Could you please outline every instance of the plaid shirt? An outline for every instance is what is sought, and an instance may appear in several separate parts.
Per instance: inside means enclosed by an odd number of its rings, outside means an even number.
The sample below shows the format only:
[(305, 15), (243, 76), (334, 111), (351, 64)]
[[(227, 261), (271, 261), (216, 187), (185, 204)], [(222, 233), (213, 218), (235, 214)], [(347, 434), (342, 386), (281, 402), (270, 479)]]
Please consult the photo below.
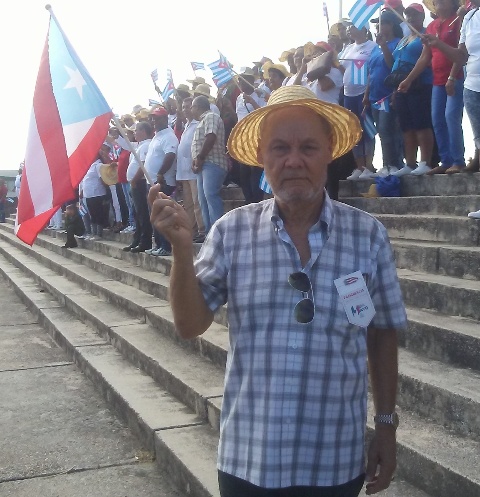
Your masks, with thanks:
[(315, 317), (311, 324), (298, 324), (293, 315), (293, 308), (303, 295), (288, 284), (288, 274), (302, 270), (299, 256), (284, 227), (273, 199), (239, 208), (228, 213), (213, 226), (196, 262), (196, 272), (206, 303), (214, 311), (228, 300), (230, 349), (227, 361), (225, 390), (222, 409), (218, 469), (265, 488), (296, 486), (331, 486), (343, 484), (359, 476), (364, 470), (364, 437), (367, 398), (366, 329), (350, 324), (334, 284), (335, 279), (359, 270), (363, 273), (376, 310), (372, 326), (382, 329), (400, 329), (406, 327), (406, 315), (388, 237), (383, 225), (367, 213), (331, 200), (326, 196), (320, 219), (309, 231), (311, 258), (303, 270), (310, 276), (315, 302)]
[(220, 116), (211, 111), (207, 111), (202, 116), (195, 131), (192, 143), (192, 158), (195, 159), (200, 153), (205, 142), (206, 135), (213, 133), (216, 135), (216, 141), (204, 161), (213, 163), (221, 167), (226, 170), (228, 169), (228, 161), (226, 153), (224, 124)]

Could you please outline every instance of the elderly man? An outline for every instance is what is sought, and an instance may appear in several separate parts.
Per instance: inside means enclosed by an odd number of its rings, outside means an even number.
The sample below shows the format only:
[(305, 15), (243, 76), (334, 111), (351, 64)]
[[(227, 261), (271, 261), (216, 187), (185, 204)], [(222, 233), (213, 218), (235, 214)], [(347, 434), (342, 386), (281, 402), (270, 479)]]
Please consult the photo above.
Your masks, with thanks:
[(197, 185), (199, 200), (206, 234), (215, 222), (224, 214), (223, 200), (220, 196), (220, 191), (228, 171), (228, 164), (225, 146), (225, 135), (224, 124), (220, 116), (210, 110), (210, 104), (208, 98), (204, 96), (198, 96), (193, 100), (191, 108), (193, 118), (198, 121), (192, 141), (192, 171), (197, 174)]
[[(172, 241), (174, 260), (171, 275), (170, 296), (177, 332), (184, 338), (195, 338), (211, 325), (215, 310), (228, 301), (230, 345), (222, 410), (218, 468), (221, 497), (246, 496), (274, 496), (357, 497), (366, 478), (368, 495), (388, 488), (396, 463), (396, 430), (397, 344), (396, 331), (406, 325), (406, 316), (386, 229), (375, 218), (361, 211), (331, 200), (324, 190), (329, 162), (353, 148), (362, 133), (357, 117), (337, 105), (319, 101), (308, 88), (283, 87), (272, 94), (267, 106), (251, 113), (235, 127), (229, 140), (229, 153), (246, 164), (263, 165), (275, 198), (230, 211), (212, 228), (194, 266), (190, 224), (187, 215), (179, 205), (156, 190), (151, 190), (152, 222)], [(367, 354), (375, 409), (375, 433), (368, 452), (368, 465), (364, 466), (364, 439), (367, 397)]]

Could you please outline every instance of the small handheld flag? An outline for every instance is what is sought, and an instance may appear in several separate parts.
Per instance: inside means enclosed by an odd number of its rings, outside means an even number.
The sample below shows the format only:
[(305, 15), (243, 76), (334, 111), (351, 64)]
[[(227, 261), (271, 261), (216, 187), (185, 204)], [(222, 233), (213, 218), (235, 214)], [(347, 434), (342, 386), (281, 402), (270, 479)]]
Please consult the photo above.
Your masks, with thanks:
[(170, 69), (168, 69), (167, 72), (167, 83), (162, 93), (162, 99), (165, 103), (168, 99), (175, 91), (175, 86), (174, 86), (172, 73)]
[(205, 64), (200, 62), (191, 62), (191, 64), (193, 71), (201, 70), (205, 70)]
[(362, 117), (363, 122), (362, 124), (363, 130), (367, 135), (370, 139), (374, 139), (377, 133), (377, 130), (375, 126), (374, 122), (372, 118), (369, 114), (365, 113)]
[(370, 19), (381, 6), (385, 2), (382, 0), (357, 0), (349, 12), (348, 15), (353, 25), (359, 29), (364, 28), (368, 23)]
[(372, 104), (372, 105), (375, 109), (380, 110), (386, 112), (390, 112), (390, 106), (389, 97), (384, 97), (384, 98)]
[(155, 69), (151, 72), (151, 77), (153, 82), (156, 83), (154, 82), (158, 81), (158, 71), (159, 70)]
[(219, 52), (220, 58), (217, 60), (207, 65), (213, 73), (213, 80), (218, 89), (220, 88), (233, 79), (232, 69), (232, 65), (226, 58), (226, 57)]
[(268, 194), (272, 194), (273, 193), (271, 188), (265, 176), (265, 172), (263, 170), (260, 180), (259, 186), (261, 190)]
[(330, 30), (330, 26), (329, 17), (328, 8), (326, 3), (324, 0), (323, 5), (323, 15), (326, 19), (327, 21), (327, 25), (329, 32)]
[(149, 106), (151, 107), (157, 105), (161, 105), (161, 103), (155, 100), (151, 99), (149, 99)]

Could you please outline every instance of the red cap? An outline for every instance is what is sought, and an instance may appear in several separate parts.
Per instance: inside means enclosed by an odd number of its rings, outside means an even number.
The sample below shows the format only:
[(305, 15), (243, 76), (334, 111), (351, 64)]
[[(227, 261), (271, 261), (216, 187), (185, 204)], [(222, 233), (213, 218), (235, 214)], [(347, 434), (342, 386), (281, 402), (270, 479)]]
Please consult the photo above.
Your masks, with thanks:
[(413, 3), (411, 4), (405, 8), (405, 11), (409, 9), (412, 9), (416, 11), (421, 13), (425, 13), (424, 7), (421, 4), (417, 3)]
[(403, 6), (402, 0), (385, 0), (385, 5), (387, 5), (394, 9), (398, 7)]
[(162, 107), (157, 107), (159, 108), (156, 108), (152, 111), (151, 111), (150, 115), (159, 116), (168, 116), (168, 113), (166, 109)]

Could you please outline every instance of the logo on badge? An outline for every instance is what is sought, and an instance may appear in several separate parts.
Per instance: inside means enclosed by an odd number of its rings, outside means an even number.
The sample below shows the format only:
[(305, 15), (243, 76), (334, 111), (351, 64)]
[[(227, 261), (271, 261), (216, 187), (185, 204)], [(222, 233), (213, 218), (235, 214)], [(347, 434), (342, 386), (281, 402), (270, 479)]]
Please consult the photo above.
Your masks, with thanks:
[(349, 277), (344, 280), (344, 285), (350, 285), (358, 281), (359, 278), (357, 277)]
[(351, 308), (352, 316), (358, 315), (359, 317), (363, 317), (363, 312), (367, 311), (368, 310), (368, 306), (364, 304), (359, 304), (361, 305), (352, 306)]

